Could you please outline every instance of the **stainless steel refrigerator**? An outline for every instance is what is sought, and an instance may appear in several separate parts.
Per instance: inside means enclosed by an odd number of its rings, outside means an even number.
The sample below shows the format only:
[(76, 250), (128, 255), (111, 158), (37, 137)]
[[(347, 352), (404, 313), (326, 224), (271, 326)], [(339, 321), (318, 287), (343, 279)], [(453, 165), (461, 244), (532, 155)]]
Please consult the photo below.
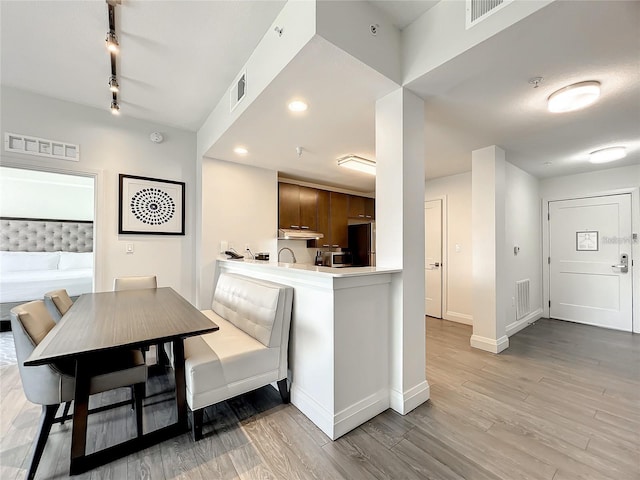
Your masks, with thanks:
[(375, 222), (362, 224), (352, 225), (348, 225), (348, 238), (349, 250), (352, 255), (352, 261), (354, 266), (376, 266), (375, 252), (376, 248), (376, 235)]

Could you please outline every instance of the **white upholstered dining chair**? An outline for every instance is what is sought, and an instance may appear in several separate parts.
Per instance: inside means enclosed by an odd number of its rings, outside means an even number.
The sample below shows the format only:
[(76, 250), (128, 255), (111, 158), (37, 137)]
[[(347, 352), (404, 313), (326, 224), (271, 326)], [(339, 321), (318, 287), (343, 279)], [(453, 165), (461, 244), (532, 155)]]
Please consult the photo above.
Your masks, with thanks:
[[(27, 366), (23, 365), (36, 347), (56, 325), (42, 299), (14, 307), (11, 311), (11, 324), (22, 385), (26, 398), (33, 403), (42, 405), (42, 413), (38, 434), (35, 440), (26, 479), (34, 479), (52, 424), (62, 421), (65, 415), (59, 418), (54, 418), (61, 403), (73, 400), (75, 391), (74, 362), (53, 365)], [(123, 387), (134, 386), (134, 396), (133, 401), (136, 415), (137, 435), (142, 436), (142, 402), (144, 385), (147, 378), (147, 369), (139, 350), (128, 350), (114, 355), (110, 352), (101, 353), (92, 358), (90, 386), (90, 395)]]

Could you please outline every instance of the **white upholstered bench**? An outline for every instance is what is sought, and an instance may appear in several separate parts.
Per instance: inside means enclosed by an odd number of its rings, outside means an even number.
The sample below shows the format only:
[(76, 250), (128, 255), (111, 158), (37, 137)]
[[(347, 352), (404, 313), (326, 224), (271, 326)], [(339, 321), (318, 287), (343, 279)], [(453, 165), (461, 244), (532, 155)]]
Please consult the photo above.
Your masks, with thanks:
[(277, 383), (283, 402), (289, 403), (289, 388), (287, 380), (289, 334), (293, 294), (292, 287), (229, 273), (221, 273), (217, 282), (211, 309), (202, 312), (220, 327), (218, 332), (185, 339), (185, 369), (187, 402), (193, 413), (193, 435), (195, 440), (202, 439), (203, 408), (274, 382)]

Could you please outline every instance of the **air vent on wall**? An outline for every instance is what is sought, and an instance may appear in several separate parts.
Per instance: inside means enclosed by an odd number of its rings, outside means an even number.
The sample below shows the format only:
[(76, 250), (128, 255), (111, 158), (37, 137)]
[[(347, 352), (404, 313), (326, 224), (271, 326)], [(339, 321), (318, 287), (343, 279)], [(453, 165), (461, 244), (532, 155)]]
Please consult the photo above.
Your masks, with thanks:
[(466, 29), (468, 29), (485, 19), (489, 16), (513, 1), (514, 0), (466, 0)]
[(246, 95), (246, 69), (236, 78), (230, 90), (230, 111), (233, 111), (236, 107), (243, 99)]
[(520, 320), (530, 313), (530, 279), (524, 279), (516, 282), (516, 320)]
[(41, 138), (9, 133), (5, 133), (5, 137), (4, 141), (5, 151), (39, 156), (72, 161), (79, 161), (79, 146), (74, 144)]

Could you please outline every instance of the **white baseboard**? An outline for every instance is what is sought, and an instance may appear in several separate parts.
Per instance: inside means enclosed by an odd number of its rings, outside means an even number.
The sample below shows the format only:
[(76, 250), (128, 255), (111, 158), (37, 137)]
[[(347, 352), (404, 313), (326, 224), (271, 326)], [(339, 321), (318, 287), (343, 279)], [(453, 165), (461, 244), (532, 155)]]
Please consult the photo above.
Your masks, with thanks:
[(532, 323), (541, 318), (543, 314), (542, 308), (539, 308), (533, 312), (529, 314), (525, 317), (506, 326), (506, 335), (509, 337), (530, 325)]
[(339, 412), (334, 415), (322, 406), (303, 390), (292, 384), (291, 389), (291, 403), (295, 406), (329, 437), (334, 440), (354, 429), (389, 408), (389, 394), (387, 390), (383, 390), (369, 396)]
[(326, 409), (309, 395), (293, 383), (290, 388), (291, 402), (296, 407), (330, 438), (334, 439), (334, 425), (332, 413)]
[(387, 390), (382, 390), (360, 401), (337, 413), (334, 417), (334, 436), (330, 438), (334, 440), (345, 434), (386, 410), (389, 408), (389, 394)]
[(487, 351), (493, 353), (497, 354), (509, 347), (509, 338), (505, 335), (497, 339), (488, 338), (476, 335), (472, 335), (470, 341), (470, 345), (475, 348)]
[(452, 311), (446, 311), (443, 316), (444, 319), (451, 321), (468, 325), (473, 325), (473, 319), (471, 315), (456, 312)]
[(426, 380), (411, 388), (403, 393), (393, 389), (390, 390), (390, 407), (394, 410), (402, 415), (405, 415), (426, 401), (430, 399), (430, 387)]

